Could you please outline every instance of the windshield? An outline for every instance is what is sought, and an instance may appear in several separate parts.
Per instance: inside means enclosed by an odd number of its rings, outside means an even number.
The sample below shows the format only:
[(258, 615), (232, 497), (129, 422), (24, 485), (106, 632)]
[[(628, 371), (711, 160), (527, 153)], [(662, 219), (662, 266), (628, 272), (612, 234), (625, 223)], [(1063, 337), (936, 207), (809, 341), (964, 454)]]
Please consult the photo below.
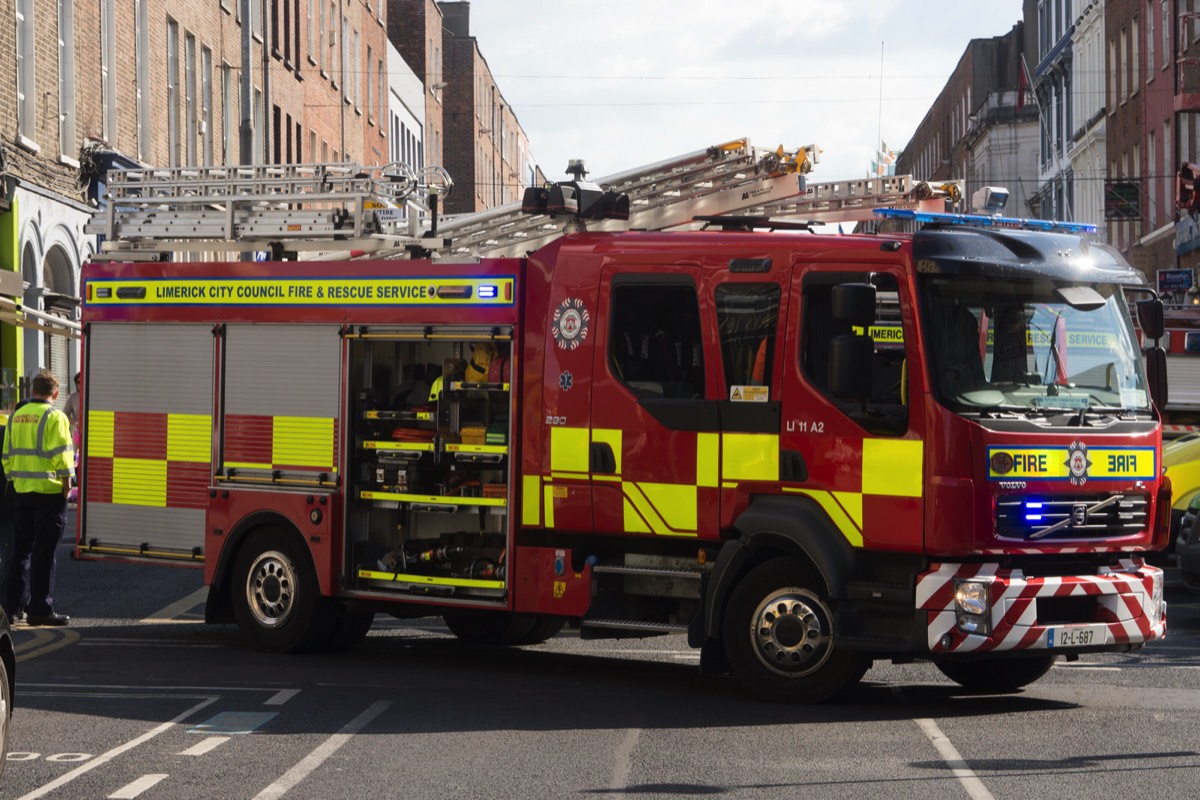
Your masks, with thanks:
[(1024, 280), (958, 276), (924, 276), (921, 285), (921, 301), (926, 322), (935, 394), (948, 407), (961, 413), (1008, 410), (1145, 412), (1150, 410), (1145, 374), (1123, 294), (1116, 285), (1071, 285), (1047, 279)]

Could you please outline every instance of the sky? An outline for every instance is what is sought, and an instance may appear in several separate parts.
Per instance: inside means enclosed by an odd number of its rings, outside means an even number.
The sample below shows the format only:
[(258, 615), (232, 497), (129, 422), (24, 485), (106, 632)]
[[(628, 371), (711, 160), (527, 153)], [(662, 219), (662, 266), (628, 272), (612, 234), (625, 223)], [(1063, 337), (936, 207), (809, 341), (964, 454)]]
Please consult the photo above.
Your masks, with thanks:
[(549, 180), (564, 179), (568, 159), (584, 158), (593, 180), (746, 136), (756, 147), (793, 149), (815, 143), (823, 153), (809, 180), (832, 181), (865, 177), (881, 139), (893, 151), (902, 149), (945, 84), (971, 39), (1004, 35), (1021, 19), (1021, 0), (819, 0), (810, 3), (757, 0), (472, 0), (470, 27), (496, 81), (529, 138), (532, 154)]

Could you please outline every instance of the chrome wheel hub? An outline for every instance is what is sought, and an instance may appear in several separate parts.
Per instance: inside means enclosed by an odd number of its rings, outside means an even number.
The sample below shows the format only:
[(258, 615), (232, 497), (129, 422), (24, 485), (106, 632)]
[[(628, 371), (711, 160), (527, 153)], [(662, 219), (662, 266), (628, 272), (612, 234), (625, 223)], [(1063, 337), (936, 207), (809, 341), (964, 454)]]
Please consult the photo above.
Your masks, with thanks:
[(296, 575), (293, 565), (281, 552), (270, 551), (261, 554), (254, 562), (249, 572), (246, 589), (248, 605), (256, 623), (265, 628), (276, 628), (282, 626), (293, 611), (296, 587)]
[(753, 616), (751, 633), (754, 651), (759, 660), (769, 669), (781, 675), (795, 677), (814, 671), (826, 661), (831, 653), (831, 628), (829, 611), (815, 595), (803, 589), (787, 588), (771, 594), (760, 603)]

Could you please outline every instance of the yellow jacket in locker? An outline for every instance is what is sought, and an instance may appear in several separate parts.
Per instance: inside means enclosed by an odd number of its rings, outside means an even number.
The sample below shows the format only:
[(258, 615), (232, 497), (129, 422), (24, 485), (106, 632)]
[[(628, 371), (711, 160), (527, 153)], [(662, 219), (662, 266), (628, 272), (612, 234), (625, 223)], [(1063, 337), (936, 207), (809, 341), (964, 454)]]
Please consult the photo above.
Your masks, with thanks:
[(73, 455), (70, 432), (70, 424), (66, 416), (47, 401), (32, 400), (19, 407), (10, 416), (3, 443), (3, 464), (6, 475), (12, 482), (17, 493), (60, 494), (73, 472)]

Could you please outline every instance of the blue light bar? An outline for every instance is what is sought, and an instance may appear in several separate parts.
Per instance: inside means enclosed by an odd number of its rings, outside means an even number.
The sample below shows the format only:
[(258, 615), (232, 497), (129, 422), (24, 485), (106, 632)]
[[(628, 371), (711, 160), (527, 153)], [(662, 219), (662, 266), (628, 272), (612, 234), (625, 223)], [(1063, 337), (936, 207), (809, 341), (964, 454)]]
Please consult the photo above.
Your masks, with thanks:
[(971, 214), (928, 212), (905, 209), (882, 208), (873, 210), (876, 216), (887, 218), (909, 220), (922, 223), (1020, 229), (1079, 234), (1097, 232), (1097, 226), (1093, 224), (1056, 221)]
[(482, 299), (494, 299), (497, 295), (497, 286), (484, 284), (478, 287), (478, 296)]

